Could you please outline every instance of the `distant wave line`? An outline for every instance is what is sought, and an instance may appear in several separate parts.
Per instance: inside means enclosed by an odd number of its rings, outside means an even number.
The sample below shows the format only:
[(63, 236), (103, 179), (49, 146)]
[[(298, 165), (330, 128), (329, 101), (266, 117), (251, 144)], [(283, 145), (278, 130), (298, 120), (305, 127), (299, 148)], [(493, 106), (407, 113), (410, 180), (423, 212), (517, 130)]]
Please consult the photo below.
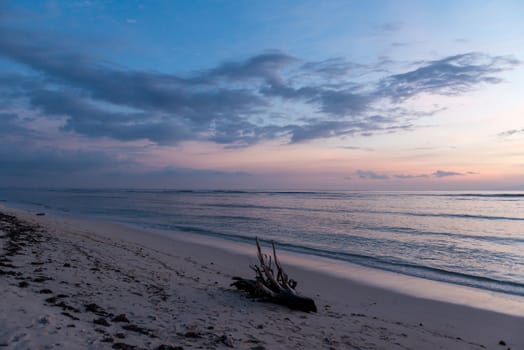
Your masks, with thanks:
[(305, 211), (311, 212), (340, 213), (353, 213), (376, 214), (387, 214), (400, 215), (424, 217), (443, 217), (456, 218), (473, 219), (496, 220), (524, 221), (524, 218), (514, 217), (480, 215), (462, 214), (438, 213), (413, 213), (405, 212), (383, 211), (362, 210), (356, 209), (328, 209), (306, 208), (285, 207), (244, 204), (223, 204), (209, 203), (205, 206), (215, 207), (257, 209), (280, 210)]

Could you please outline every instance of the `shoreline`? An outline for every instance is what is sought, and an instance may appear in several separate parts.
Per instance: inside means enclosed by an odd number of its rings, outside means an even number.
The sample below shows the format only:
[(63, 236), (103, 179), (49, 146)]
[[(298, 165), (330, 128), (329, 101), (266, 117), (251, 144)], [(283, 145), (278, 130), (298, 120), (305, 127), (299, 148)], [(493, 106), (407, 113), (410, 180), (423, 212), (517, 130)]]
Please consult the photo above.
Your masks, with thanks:
[[(279, 249), (277, 244), (279, 258), (290, 268), (302, 270), (304, 274), (311, 273), (326, 275), (331, 278), (381, 289), (403, 295), (459, 305), (516, 316), (524, 317), (524, 296), (499, 292), (399, 273), (360, 265), (351, 262), (297, 252)], [(199, 247), (205, 247), (209, 249), (218, 249), (246, 260), (246, 266), (255, 262), (255, 245), (251, 244), (206, 235), (174, 230), (169, 231), (165, 230), (140, 227), (136, 225), (103, 220), (85, 216), (60, 215), (60, 213), (48, 213), (37, 219), (41, 222), (50, 221), (54, 224), (71, 226), (73, 224), (81, 225), (86, 224), (94, 229), (92, 233), (97, 234), (103, 234), (109, 229), (113, 229), (114, 233), (111, 237), (126, 240), (132, 239), (136, 243), (143, 244), (150, 248), (158, 248), (163, 246), (163, 242), (183, 242), (196, 245), (195, 254), (201, 253)], [(30, 220), (35, 218), (33, 214), (37, 211), (26, 208), (11, 208), (0, 205), (0, 210), (10, 210)], [(148, 239), (152, 244), (144, 244), (144, 234)], [(251, 269), (246, 272), (251, 274)]]
[[(252, 244), (255, 236), (263, 232), (263, 238), (279, 241), (280, 250), (314, 257), (319, 260), (323, 258), (337, 262), (336, 270), (345, 270), (347, 265), (364, 267), (389, 273), (415, 277), (409, 284), (419, 279), (441, 282), (445, 285), (470, 287), (474, 291), (480, 291), (524, 299), (524, 284), (518, 279), (522, 240), (518, 238), (519, 228), (488, 227), (475, 234), (477, 222), (465, 223), (463, 229), (453, 226), (458, 222), (451, 222), (452, 232), (447, 232), (449, 228), (438, 225), (430, 228), (423, 221), (415, 223), (413, 227), (408, 223), (378, 225), (375, 229), (364, 224), (363, 232), (359, 227), (347, 227), (343, 218), (337, 217), (334, 224), (336, 228), (326, 227), (312, 230), (292, 222), (280, 222), (280, 231), (285, 232), (284, 236), (279, 235), (278, 221), (267, 230), (258, 224), (244, 223), (240, 216), (236, 216), (227, 209), (228, 215), (220, 214), (209, 222), (214, 214), (199, 217), (197, 213), (184, 217), (187, 213), (175, 220), (171, 220), (169, 214), (156, 207), (144, 211), (139, 206), (126, 204), (127, 209), (119, 208), (120, 195), (100, 195), (102, 211), (95, 207), (88, 210), (73, 203), (55, 206), (45, 195), (37, 194), (35, 202), (25, 197), (25, 202), (9, 202), (10, 206), (25, 210), (50, 212), (54, 215), (89, 221), (115, 222), (136, 229), (178, 239), (185, 236), (194, 237), (204, 236), (209, 241)], [(262, 203), (262, 213), (246, 214), (246, 220), (274, 220), (265, 211), (270, 207)], [(433, 215), (465, 218), (470, 215), (436, 214)], [(501, 230), (505, 233), (501, 236), (486, 232), (490, 230)], [(399, 208), (388, 214), (410, 214)], [(274, 209), (290, 209), (294, 206), (289, 203), (282, 207), (277, 205)], [(486, 299), (481, 302), (469, 305), (485, 307)], [(119, 199), (107, 208), (106, 196), (110, 202), (115, 198)], [(418, 196), (433, 196), (434, 194), (416, 192)], [(400, 285), (401, 292), (407, 293), (405, 283)], [(428, 295), (430, 299), (444, 297), (437, 295)], [(514, 220), (524, 220), (516, 213)], [(367, 219), (357, 217), (356, 222)], [(97, 189), (85, 191), (96, 193)], [(188, 205), (184, 199), (182, 207)], [(513, 312), (511, 308), (502, 312)], [(456, 196), (447, 192), (446, 196)], [(496, 215), (495, 219), (505, 219)], [(82, 194), (83, 199), (90, 199)], [(429, 290), (423, 286), (422, 291)], [(288, 229), (295, 226), (299, 229)], [(487, 299), (488, 305), (493, 303)], [(133, 190), (129, 192), (143, 192)]]
[[(524, 296), (509, 294), (419, 277), (399, 273), (360, 265), (350, 262), (285, 250), (278, 250), (278, 243), (277, 250), (279, 258), (289, 269), (302, 270), (302, 274), (315, 273), (330, 279), (336, 279), (344, 282), (360, 284), (368, 287), (382, 289), (386, 291), (416, 298), (425, 299), (470, 307), (524, 318)], [(174, 235), (167, 231), (138, 228), (132, 225), (115, 224), (146, 234), (156, 235), (162, 239), (180, 241), (203, 246), (213, 249), (220, 249), (229, 253), (250, 258), (250, 263), (255, 262), (255, 245), (241, 242), (230, 241), (225, 239), (177, 231)], [(266, 244), (263, 248), (270, 249)]]
[[(347, 265), (337, 266), (327, 259), (306, 259), (298, 254), (279, 251), (279, 256), (288, 273), (299, 282), (298, 290), (316, 299), (320, 312), (316, 314), (305, 314), (290, 311), (282, 307), (250, 301), (229, 287), (232, 275), (251, 277), (252, 273), (248, 266), (255, 261), (254, 246), (237, 246), (229, 242), (212, 242), (206, 237), (165, 238), (161, 235), (117, 224), (80, 220), (50, 215), (36, 216), (29, 212), (0, 206), (0, 212), (12, 213), (24, 220), (41, 225), (51, 238), (58, 241), (56, 256), (60, 258), (60, 240), (66, 237), (83, 250), (87, 249), (95, 254), (97, 249), (122, 254), (122, 248), (129, 253), (128, 261), (135, 265), (134, 274), (143, 275), (166, 268), (163, 289), (169, 295), (184, 295), (187, 299), (183, 309), (192, 304), (206, 304), (205, 309), (196, 314), (209, 321), (211, 313), (215, 319), (218, 306), (222, 313), (234, 314), (222, 334), (217, 335), (218, 339), (224, 335), (226, 340), (214, 343), (214, 347), (252, 348), (259, 345), (263, 348), (300, 348), (300, 344), (314, 344), (313, 348), (396, 348), (431, 349), (439, 346), (461, 349), (501, 349), (501, 341), (513, 349), (524, 348), (524, 337), (521, 333), (524, 328), (524, 305), (519, 298), (497, 299), (498, 307), (510, 311), (505, 314), (467, 306), (472, 298), (485, 303), (494, 303), (487, 293), (486, 299), (480, 299), (473, 288), (460, 287), (460, 293), (447, 290), (447, 297), (456, 303), (415, 296), (417, 288), (436, 295), (443, 291), (432, 290), (443, 283), (412, 278), (402, 279), (392, 273), (357, 267), (348, 272)], [(266, 317), (269, 312), (274, 319), (262, 329), (251, 326), (239, 333), (238, 329), (260, 321), (261, 315), (247, 314), (254, 310)], [(182, 335), (174, 338), (181, 344), (193, 344), (210, 340), (203, 335), (190, 341)], [(176, 283), (178, 275), (191, 276), (191, 286), (181, 286)], [(280, 322), (282, 317), (290, 319), (290, 328), (284, 327)], [(259, 343), (242, 340), (247, 334), (258, 339)], [(209, 284), (201, 282), (212, 277), (216, 279)], [(192, 322), (176, 322), (179, 328)], [(143, 256), (133, 255), (129, 251), (141, 252)], [(169, 271), (176, 265), (178, 274)], [(221, 305), (216, 305), (216, 299), (223, 299)], [(359, 273), (367, 274), (367, 282), (362, 277)], [(92, 278), (86, 270), (84, 278)], [(237, 308), (245, 311), (237, 316)], [(183, 315), (193, 321), (193, 315)], [(101, 261), (108, 258), (98, 254)], [(394, 281), (395, 288), (387, 288)], [(351, 339), (343, 338), (352, 333)], [(142, 266), (144, 261), (151, 266)], [(413, 284), (418, 284), (412, 291)]]

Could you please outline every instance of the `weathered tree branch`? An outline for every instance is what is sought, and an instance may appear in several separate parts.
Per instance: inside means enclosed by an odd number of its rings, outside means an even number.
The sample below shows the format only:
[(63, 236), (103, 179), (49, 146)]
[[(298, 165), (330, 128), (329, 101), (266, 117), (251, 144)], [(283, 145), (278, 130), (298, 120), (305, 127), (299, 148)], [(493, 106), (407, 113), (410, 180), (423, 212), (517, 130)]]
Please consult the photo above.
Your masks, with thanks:
[[(284, 271), (277, 257), (275, 245), (272, 240), (272, 246), (273, 256), (262, 253), (259, 239), (256, 237), (257, 255), (259, 265), (251, 265), (250, 267), (255, 273), (255, 280), (238, 277), (233, 277), (234, 282), (230, 285), (247, 293), (250, 297), (287, 306), (290, 308), (307, 312), (316, 312), (317, 309), (313, 299), (299, 295), (296, 291), (297, 282), (289, 277)], [(273, 264), (276, 269), (276, 274), (273, 268)]]

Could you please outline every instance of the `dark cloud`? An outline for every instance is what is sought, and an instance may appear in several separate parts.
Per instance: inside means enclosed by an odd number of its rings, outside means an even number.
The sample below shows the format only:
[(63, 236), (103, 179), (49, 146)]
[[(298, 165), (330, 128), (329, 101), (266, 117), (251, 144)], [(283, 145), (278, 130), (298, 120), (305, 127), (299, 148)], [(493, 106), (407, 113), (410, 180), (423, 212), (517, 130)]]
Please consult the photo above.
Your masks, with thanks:
[(403, 25), (401, 22), (388, 22), (381, 24), (374, 27), (375, 33), (378, 34), (386, 34), (396, 32), (402, 29)]
[[(43, 92), (32, 86), (19, 84), (18, 88), (25, 92), (33, 104), (39, 107), (53, 108), (49, 102), (59, 98), (60, 90), (74, 91), (77, 100), (84, 99), (107, 102), (126, 108), (139, 109), (141, 113), (127, 114), (126, 118), (136, 118), (123, 126), (123, 135), (111, 133), (118, 128), (111, 128), (114, 117), (118, 118), (113, 122), (118, 124), (122, 117), (122, 113), (106, 113), (104, 120), (108, 123), (105, 132), (89, 127), (77, 127), (80, 119), (85, 119), (86, 103), (69, 104), (67, 115), (70, 119), (70, 129), (94, 137), (102, 134), (119, 139), (126, 138), (148, 138), (154, 142), (168, 143), (163, 132), (158, 139), (155, 132), (163, 127), (187, 129), (194, 131), (190, 138), (199, 138), (202, 130), (211, 135), (210, 128), (224, 120), (243, 119), (245, 115), (255, 115), (258, 109), (267, 103), (246, 89), (224, 88), (204, 88), (196, 86), (194, 81), (167, 74), (118, 69), (86, 55), (81, 55), (49, 44), (45, 46), (36, 34), (16, 31), (7, 31), (3, 27), (0, 31), (0, 54), (43, 74), (45, 86), (50, 93), (42, 97)], [(102, 111), (98, 110), (94, 114), (94, 120), (101, 116)], [(162, 116), (172, 122), (159, 122)], [(176, 143), (180, 138), (173, 137), (171, 143)], [(184, 132), (169, 132), (174, 136)], [(81, 107), (78, 111), (73, 107)]]
[(411, 125), (388, 125), (385, 119), (370, 117), (361, 119), (349, 120), (310, 120), (306, 119), (304, 125), (291, 125), (281, 128), (281, 130), (291, 135), (291, 142), (295, 143), (307, 141), (312, 139), (359, 135), (364, 136), (370, 136), (376, 133), (384, 133), (395, 132), (401, 130), (409, 130)]
[(436, 170), (432, 175), (439, 178), (454, 176), (462, 176), (465, 174), (457, 172), (440, 170)]
[(81, 173), (85, 175), (88, 173), (96, 173), (103, 169), (108, 169), (116, 166), (121, 163), (118, 159), (100, 151), (73, 150), (64, 150), (49, 148), (28, 147), (27, 145), (17, 144), (11, 144), (7, 147), (6, 143), (2, 143), (0, 150), (0, 164), (2, 164), (2, 170), (1, 177), (14, 177), (29, 178), (33, 179), (37, 182), (39, 176), (68, 176), (75, 173)]
[(282, 85), (282, 79), (279, 71), (283, 68), (299, 61), (298, 59), (277, 51), (265, 53), (252, 57), (240, 62), (226, 62), (214, 69), (210, 70), (195, 78), (194, 81), (203, 83), (220, 78), (236, 81), (244, 81), (248, 79), (259, 78), (264, 80), (270, 84)]
[(229, 181), (232, 186), (247, 181), (252, 175), (248, 173), (239, 171), (226, 171), (207, 169), (180, 168), (171, 166), (158, 170), (145, 169), (144, 164), (139, 164), (130, 159), (123, 159), (117, 155), (104, 151), (94, 151), (78, 149), (66, 150), (47, 147), (39, 148), (24, 144), (7, 144), (3, 140), (0, 146), (0, 163), (2, 167), (0, 174), (0, 182), (12, 186), (35, 187), (52, 187), (61, 186), (84, 187), (137, 187), (183, 187), (192, 188), (197, 185), (203, 188), (211, 187), (218, 188)]
[[(437, 170), (431, 174), (414, 174), (416, 175), (408, 174), (398, 174), (391, 176), (394, 178), (400, 179), (402, 180), (407, 179), (428, 178), (432, 176), (439, 178), (454, 176), (462, 176), (466, 175), (479, 174), (474, 172), (469, 172), (463, 173), (448, 171), (441, 170)], [(354, 173), (361, 179), (381, 180), (385, 180), (391, 178), (388, 175), (368, 170), (359, 170)]]
[(371, 102), (372, 102), (372, 98), (363, 94), (358, 94), (350, 89), (348, 90), (329, 90), (323, 91), (316, 97), (311, 100), (319, 102), (321, 107), (320, 110), (325, 113), (336, 116), (350, 116), (361, 115), (368, 110)]
[(169, 166), (157, 171), (152, 171), (147, 174), (149, 176), (170, 176), (168, 177), (176, 176), (186, 177), (201, 176), (217, 176), (221, 177), (225, 176), (230, 177), (240, 177), (253, 176), (249, 173), (240, 171), (232, 172), (208, 169), (203, 169), (185, 168)]
[(518, 134), (524, 134), (524, 128), (520, 129), (513, 129), (502, 132), (498, 134), (499, 136), (504, 137), (512, 136)]
[(396, 178), (401, 179), (409, 179), (422, 178), (426, 178), (430, 176), (426, 174), (411, 175), (407, 174), (398, 174), (393, 176)]
[(398, 48), (399, 47), (404, 47), (409, 46), (412, 44), (405, 42), (394, 42), (390, 44), (392, 45), (390, 46)]
[(22, 126), (21, 122), (17, 114), (13, 113), (0, 113), (0, 135), (4, 140), (7, 138), (15, 138), (17, 139), (20, 138), (33, 136), (32, 135), (31, 131), (26, 128), (27, 127)]
[(357, 176), (362, 179), (380, 180), (384, 180), (389, 178), (389, 176), (384, 174), (377, 173), (373, 171), (365, 170), (357, 170), (356, 173)]
[[(431, 174), (398, 174), (391, 176), (394, 178), (400, 179), (402, 180), (407, 179), (428, 178), (432, 176), (434, 177), (441, 178), (453, 176), (460, 176), (477, 174), (479, 173), (471, 172), (462, 173), (449, 171), (437, 170)], [(368, 170), (359, 170), (354, 173), (359, 177), (363, 179), (380, 180), (385, 180), (391, 178), (388, 175)]]
[(510, 57), (496, 56), (494, 57), (478, 53), (467, 53), (447, 57), (443, 59), (426, 62), (416, 69), (405, 73), (393, 75), (386, 78), (381, 81), (378, 93), (395, 101), (401, 101), (421, 93), (426, 93), (446, 95), (457, 95), (469, 91), (483, 83), (492, 84), (498, 83), (502, 80), (495, 75), (505, 70), (511, 69), (520, 64), (520, 61)]
[(358, 125), (352, 122), (333, 120), (317, 121), (311, 120), (303, 125), (292, 125), (288, 126), (289, 133), (291, 134), (291, 142), (296, 143), (318, 138), (326, 138), (344, 135), (352, 135), (359, 131)]
[[(149, 71), (141, 71), (124, 68), (95, 57), (56, 44), (59, 38), (9, 28), (0, 24), (0, 56), (29, 68), (25, 75), (0, 74), (0, 101), (5, 109), (10, 105), (24, 106), (40, 113), (40, 117), (64, 120), (61, 130), (91, 137), (105, 137), (126, 141), (146, 139), (161, 145), (177, 143), (186, 140), (206, 140), (232, 147), (240, 147), (256, 143), (266, 139), (286, 138), (291, 142), (301, 142), (322, 138), (362, 135), (367, 136), (413, 129), (412, 120), (420, 116), (420, 111), (406, 111), (399, 103), (420, 93), (457, 94), (473, 89), (480, 84), (501, 82), (496, 73), (515, 67), (519, 61), (506, 57), (495, 57), (473, 53), (452, 56), (438, 60), (420, 63), (416, 69), (405, 73), (387, 76), (378, 81), (363, 81), (360, 77), (367, 72), (378, 72), (377, 67), (367, 67), (338, 58), (312, 62), (306, 62), (279, 51), (270, 51), (242, 60), (225, 62), (214, 68), (185, 76)], [(284, 119), (271, 117), (276, 107), (281, 105), (296, 112), (288, 112)], [(383, 100), (394, 103), (391, 108), (379, 109)], [(398, 25), (388, 24), (381, 29), (388, 31), (397, 30)]]
[(302, 71), (306, 72), (311, 75), (319, 75), (329, 79), (339, 79), (347, 77), (348, 74), (366, 67), (364, 65), (348, 61), (341, 57), (336, 57), (320, 61), (310, 62), (305, 63), (300, 67)]
[(29, 103), (46, 115), (58, 117), (62, 116), (67, 117), (62, 129), (68, 131), (72, 131), (92, 137), (108, 137), (125, 141), (141, 139), (148, 139), (159, 144), (168, 144), (183, 140), (195, 138), (195, 130), (188, 130), (186, 125), (182, 123), (178, 124), (176, 119), (156, 117), (145, 112), (115, 112), (102, 109), (82, 98), (63, 91), (39, 90), (28, 91)]
[(372, 148), (371, 148), (355, 146), (340, 146), (336, 148), (351, 150), (362, 150), (372, 152), (376, 150)]

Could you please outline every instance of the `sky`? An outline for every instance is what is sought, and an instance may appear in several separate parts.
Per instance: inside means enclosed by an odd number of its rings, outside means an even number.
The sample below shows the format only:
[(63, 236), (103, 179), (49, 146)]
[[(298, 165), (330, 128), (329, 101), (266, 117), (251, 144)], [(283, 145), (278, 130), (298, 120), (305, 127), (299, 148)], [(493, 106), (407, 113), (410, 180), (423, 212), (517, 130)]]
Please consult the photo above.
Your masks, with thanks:
[(108, 1), (17, 1), (0, 1), (0, 182), (2, 187), (79, 187), (292, 190), (524, 190), (524, 1), (280, 1)]

